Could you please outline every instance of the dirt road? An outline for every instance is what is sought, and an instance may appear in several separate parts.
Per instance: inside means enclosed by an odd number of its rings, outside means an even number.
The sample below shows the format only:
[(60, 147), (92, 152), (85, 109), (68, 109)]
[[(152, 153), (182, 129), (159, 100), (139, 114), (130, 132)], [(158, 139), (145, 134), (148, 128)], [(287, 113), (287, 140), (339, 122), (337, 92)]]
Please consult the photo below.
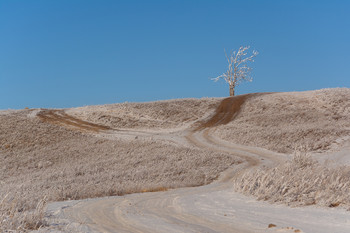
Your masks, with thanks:
[(239, 112), (241, 106), (247, 98), (250, 98), (257, 94), (251, 94), (224, 99), (218, 107), (212, 117), (196, 123), (189, 129), (171, 132), (159, 132), (124, 130), (115, 129), (83, 121), (68, 115), (63, 111), (48, 110), (40, 112), (38, 116), (42, 119), (49, 122), (80, 130), (87, 131), (111, 138), (134, 136), (146, 137), (151, 136), (158, 140), (171, 141), (183, 146), (188, 146), (204, 148), (210, 151), (226, 152), (242, 158), (246, 162), (224, 171), (215, 183), (200, 187), (175, 189), (163, 192), (157, 192), (127, 195), (120, 197), (113, 197), (61, 203), (53, 203), (48, 207), (48, 212), (57, 218), (64, 219), (68, 224), (65, 229), (87, 232), (278, 232), (350, 232), (350, 216), (348, 212), (339, 210), (335, 211), (316, 208), (290, 208), (283, 206), (273, 205), (234, 193), (230, 179), (246, 169), (254, 169), (260, 166), (274, 166), (289, 159), (287, 155), (279, 154), (258, 148), (232, 144), (221, 140), (212, 136), (216, 126), (230, 122)]

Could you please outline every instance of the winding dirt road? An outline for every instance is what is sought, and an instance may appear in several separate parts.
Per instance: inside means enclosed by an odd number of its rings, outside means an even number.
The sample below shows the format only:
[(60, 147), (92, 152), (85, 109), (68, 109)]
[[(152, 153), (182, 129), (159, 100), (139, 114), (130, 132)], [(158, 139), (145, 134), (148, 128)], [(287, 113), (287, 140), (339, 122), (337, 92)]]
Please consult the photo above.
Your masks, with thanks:
[(160, 140), (171, 141), (181, 145), (198, 147), (213, 151), (225, 152), (241, 158), (246, 162), (224, 171), (214, 183), (200, 187), (175, 189), (163, 192), (157, 192), (127, 195), (120, 197), (113, 197), (51, 204), (47, 211), (52, 215), (56, 215), (74, 225), (77, 231), (90, 232), (240, 232), (342, 232), (346, 229), (350, 230), (350, 214), (342, 210), (331, 214), (329, 210), (310, 207), (306, 208), (290, 208), (257, 201), (234, 192), (230, 179), (246, 169), (254, 169), (260, 166), (273, 166), (287, 160), (288, 156), (271, 152), (263, 149), (238, 145), (226, 142), (212, 136), (216, 126), (230, 122), (239, 113), (241, 105), (247, 99), (260, 94), (250, 94), (224, 99), (212, 117), (198, 122), (188, 129), (171, 133), (125, 130), (119, 130), (83, 121), (68, 115), (64, 111), (52, 110), (41, 111), (38, 115), (42, 120), (80, 130), (92, 132), (111, 137), (117, 137), (121, 135), (142, 136), (151, 136)]

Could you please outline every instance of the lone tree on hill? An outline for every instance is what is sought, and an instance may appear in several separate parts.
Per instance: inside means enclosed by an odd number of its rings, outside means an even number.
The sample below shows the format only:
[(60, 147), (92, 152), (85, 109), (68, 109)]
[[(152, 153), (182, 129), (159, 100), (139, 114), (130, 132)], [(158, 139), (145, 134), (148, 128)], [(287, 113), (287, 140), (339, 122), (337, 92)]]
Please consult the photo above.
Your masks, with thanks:
[(247, 62), (254, 62), (254, 58), (258, 55), (257, 51), (253, 50), (252, 55), (248, 56), (247, 56), (250, 46), (242, 46), (237, 50), (239, 51), (232, 51), (229, 58), (225, 50), (225, 55), (227, 59), (228, 65), (228, 69), (226, 72), (219, 76), (213, 79), (215, 82), (222, 78), (223, 79), (229, 84), (230, 93), (230, 97), (235, 95), (235, 87), (239, 85), (242, 81), (247, 81), (251, 82), (252, 80), (251, 74), (252, 68), (248, 66)]

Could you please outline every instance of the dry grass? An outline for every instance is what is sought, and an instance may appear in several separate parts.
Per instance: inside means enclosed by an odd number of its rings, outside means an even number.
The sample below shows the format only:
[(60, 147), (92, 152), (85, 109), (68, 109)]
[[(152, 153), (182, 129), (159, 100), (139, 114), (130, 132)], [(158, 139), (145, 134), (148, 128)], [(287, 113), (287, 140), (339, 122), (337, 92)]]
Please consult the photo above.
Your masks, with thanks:
[[(33, 115), (34, 111), (29, 109), (18, 111), (5, 111), (0, 113), (0, 232), (10, 229), (21, 231), (38, 228), (42, 225), (43, 206), (46, 202), (107, 196), (138, 192), (163, 191), (170, 188), (201, 185), (212, 182), (220, 173), (233, 164), (241, 162), (226, 154), (163, 143), (150, 138), (120, 139), (111, 140), (86, 134), (42, 121)], [(313, 151), (329, 150), (341, 138), (350, 135), (350, 89), (343, 88), (299, 93), (278, 93), (267, 95), (261, 95), (248, 99), (234, 120), (225, 125), (212, 124), (217, 127), (216, 135), (224, 139), (238, 143), (262, 147), (280, 152), (292, 152), (296, 145), (306, 145)], [(305, 157), (296, 156), (293, 161), (273, 169), (263, 170), (248, 173), (236, 181), (237, 190), (268, 200), (295, 205), (315, 204), (327, 206), (349, 205), (349, 185), (350, 169), (346, 167), (340, 169), (319, 164)], [(89, 129), (100, 125), (111, 128), (124, 128), (158, 130), (186, 128), (205, 116), (212, 115), (222, 99), (197, 99), (176, 100), (145, 103), (130, 103), (83, 107), (68, 110), (67, 113), (94, 124), (84, 124)], [(75, 119), (71, 119), (70, 124), (80, 123)]]
[(46, 202), (46, 197), (44, 197), (39, 201), (37, 203), (35, 208), (31, 209), (25, 209), (23, 206), (23, 194), (17, 193), (10, 193), (10, 192), (5, 195), (2, 193), (0, 194), (1, 198), (0, 205), (0, 230), (4, 231), (13, 230), (20, 232), (25, 232), (28, 230), (35, 230), (45, 226), (44, 218)]
[(350, 208), (350, 197), (349, 193), (350, 187), (350, 167), (342, 166), (344, 167), (331, 166), (319, 163), (314, 160), (304, 152), (297, 152), (294, 156), (293, 160), (285, 164), (282, 164), (274, 168), (266, 169), (259, 169), (254, 171), (250, 171), (235, 180), (235, 190), (250, 195), (254, 195), (260, 200), (267, 200), (274, 202), (282, 203), (293, 206), (315, 205), (330, 207), (344, 206)]
[(204, 98), (200, 99), (182, 99), (162, 101), (142, 103), (126, 103), (95, 106), (89, 106), (78, 108), (70, 109), (67, 113), (84, 120), (98, 124), (101, 124), (113, 128), (153, 129), (179, 128), (190, 124), (206, 115), (207, 115), (213, 112), (222, 99), (220, 98)]
[(0, 114), (0, 175), (1, 179), (0, 194), (0, 202), (2, 199), (0, 218), (0, 232), (9, 229), (19, 230), (36, 228), (41, 225), (42, 205), (43, 200), (50, 202), (73, 199), (80, 199), (124, 194), (137, 192), (165, 190), (171, 188), (202, 185), (213, 181), (224, 169), (239, 161), (226, 154), (209, 152), (204, 150), (181, 147), (176, 145), (164, 144), (151, 139), (136, 139), (129, 141), (119, 139), (109, 140), (92, 136), (40, 121), (38, 118), (28, 118), (27, 115), (31, 110), (24, 110), (7, 114)]
[(310, 151), (316, 151), (320, 152), (332, 149), (332, 144), (336, 144), (338, 139), (346, 136), (350, 136), (350, 88), (336, 88), (334, 89), (326, 89), (315, 91), (288, 93), (276, 93), (259, 96), (248, 99), (242, 107), (240, 114), (233, 121), (226, 125), (219, 126), (216, 130), (215, 135), (225, 140), (245, 145), (261, 147), (271, 150), (283, 153), (292, 153), (295, 147), (307, 145)]

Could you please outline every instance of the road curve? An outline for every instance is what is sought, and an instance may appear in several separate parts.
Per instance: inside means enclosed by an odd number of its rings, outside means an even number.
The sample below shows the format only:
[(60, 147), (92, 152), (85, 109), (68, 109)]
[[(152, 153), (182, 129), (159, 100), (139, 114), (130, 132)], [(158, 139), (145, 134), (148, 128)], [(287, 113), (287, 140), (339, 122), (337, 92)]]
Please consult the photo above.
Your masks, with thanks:
[[(350, 230), (350, 223), (343, 220), (350, 217), (349, 213), (339, 211), (331, 216), (327, 210), (312, 208), (288, 208), (256, 201), (253, 199), (234, 192), (230, 179), (246, 169), (253, 169), (260, 166), (273, 166), (286, 160), (288, 156), (275, 153), (258, 148), (239, 145), (226, 142), (212, 136), (216, 126), (230, 122), (238, 114), (243, 103), (247, 99), (260, 94), (251, 94), (224, 99), (212, 117), (197, 123), (193, 127), (181, 132), (172, 135), (172, 140), (180, 144), (185, 141), (191, 145), (213, 151), (225, 152), (241, 158), (246, 162), (228, 169), (220, 175), (217, 181), (205, 186), (190, 188), (181, 188), (168, 191), (126, 195), (119, 197), (112, 197), (77, 201), (72, 205), (60, 211), (61, 217), (73, 224), (79, 223), (78, 231), (93, 232), (241, 232), (343, 232), (344, 228)], [(135, 131), (120, 131), (83, 121), (68, 115), (63, 111), (53, 111), (47, 110), (37, 115), (42, 119), (52, 123), (64, 125), (86, 131), (103, 132), (110, 135), (127, 134), (133, 135), (144, 134), (149, 134), (157, 137), (161, 140), (171, 140), (166, 135)]]

